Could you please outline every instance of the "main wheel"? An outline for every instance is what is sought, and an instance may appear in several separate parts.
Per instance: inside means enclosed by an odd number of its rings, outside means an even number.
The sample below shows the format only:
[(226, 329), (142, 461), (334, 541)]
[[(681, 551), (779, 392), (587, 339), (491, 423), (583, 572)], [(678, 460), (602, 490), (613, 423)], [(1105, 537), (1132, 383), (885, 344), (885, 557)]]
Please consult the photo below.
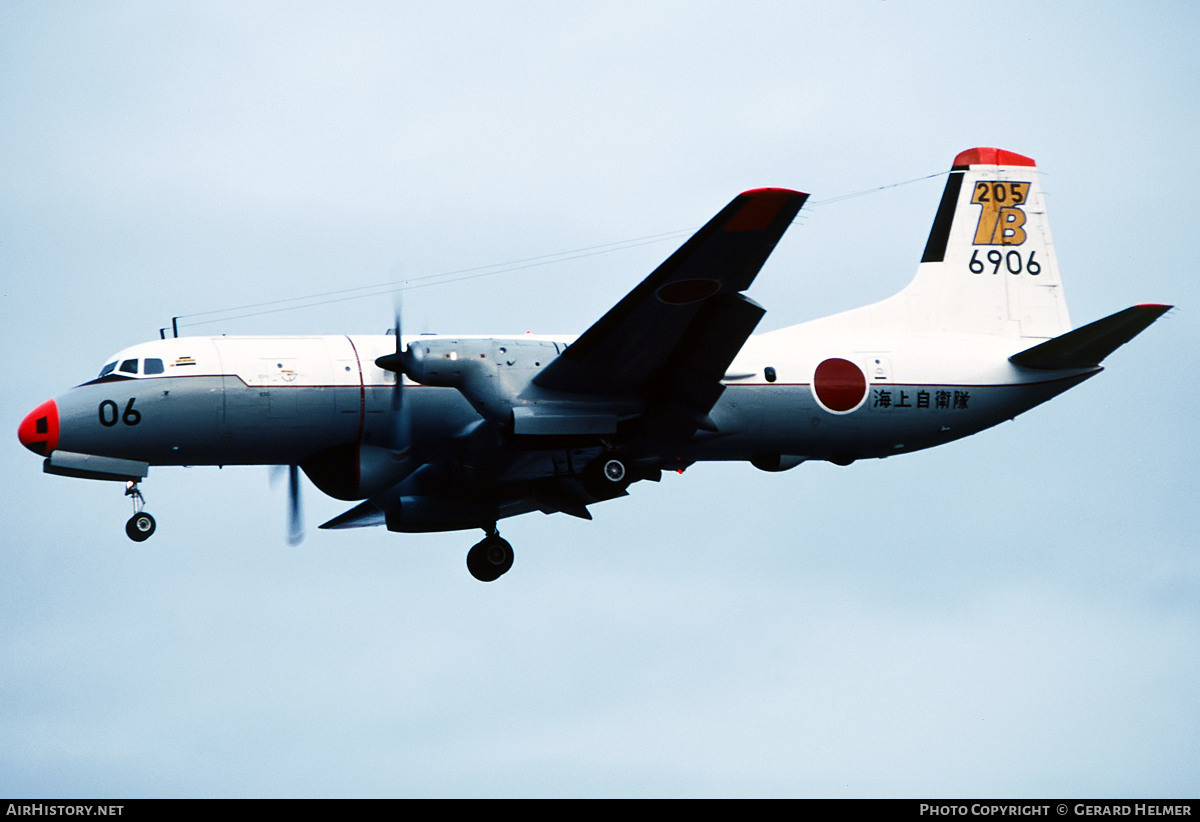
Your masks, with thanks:
[(586, 468), (582, 478), (585, 486), (590, 493), (599, 500), (611, 499), (622, 494), (630, 483), (627, 467), (622, 459), (609, 455), (601, 455)]
[(617, 484), (624, 482), (627, 472), (624, 464), (621, 460), (614, 458), (603, 461), (602, 468), (602, 473), (605, 479), (612, 483)]
[(156, 523), (153, 517), (146, 513), (143, 512), (136, 514), (127, 521), (125, 530), (130, 539), (139, 542), (144, 541), (150, 537), (154, 532), (156, 528)]
[(496, 534), (486, 538), (472, 547), (468, 553), (466, 562), (469, 572), (479, 581), (490, 582), (497, 579), (511, 568), (514, 560), (514, 553), (510, 544)]

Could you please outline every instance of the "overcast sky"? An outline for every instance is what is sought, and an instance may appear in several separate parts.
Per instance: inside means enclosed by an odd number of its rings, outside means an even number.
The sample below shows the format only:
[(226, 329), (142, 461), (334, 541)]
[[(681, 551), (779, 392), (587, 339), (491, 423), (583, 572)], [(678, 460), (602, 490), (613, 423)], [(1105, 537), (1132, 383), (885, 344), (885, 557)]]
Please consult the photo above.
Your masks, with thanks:
[[(1, 401), (10, 439), (0, 458), (6, 525), (0, 575), (0, 796), (1197, 796), (1200, 792), (1200, 557), (1195, 536), (1197, 420), (1187, 363), (1200, 342), (1195, 310), (1199, 12), (1193, 3), (1006, 2), (476, 3), (6, 2), (0, 5), (0, 334), (11, 365)], [(1181, 306), (1107, 361), (1107, 372), (1018, 420), (940, 449), (845, 467), (811, 463), (775, 476), (744, 465), (702, 465), (593, 508), (594, 522), (535, 514), (502, 523), (517, 562), (495, 585), (473, 581), (463, 560), (477, 533), (318, 532), (314, 526), (348, 507), (306, 487), (307, 542), (286, 545), (284, 496), (263, 468), (153, 469), (144, 489), (159, 532), (143, 545), (125, 538), (121, 486), (49, 476), (15, 438), (17, 423), (36, 404), (94, 376), (109, 356), (186, 314), (184, 333), (379, 333), (392, 322), (388, 295), (243, 318), (232, 307), (380, 283), (425, 284), (404, 294), (406, 331), (579, 333), (741, 190), (773, 184), (814, 195), (750, 290), (772, 329), (881, 299), (913, 275), (944, 183), (940, 176), (825, 205), (820, 202), (945, 171), (957, 152), (980, 144), (1002, 146), (1038, 160), (1073, 321), (1080, 325), (1142, 301)], [(418, 278), (670, 233), (675, 239), (452, 282)]]

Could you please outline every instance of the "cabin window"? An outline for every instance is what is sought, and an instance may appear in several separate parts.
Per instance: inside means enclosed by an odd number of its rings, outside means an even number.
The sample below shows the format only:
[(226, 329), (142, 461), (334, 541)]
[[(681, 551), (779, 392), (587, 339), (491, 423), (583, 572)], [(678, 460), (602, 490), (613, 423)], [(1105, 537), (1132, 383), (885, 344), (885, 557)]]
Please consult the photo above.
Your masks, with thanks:
[(772, 383), (776, 381), (777, 377), (776, 368), (769, 366), (764, 369), (764, 374), (766, 381)]
[(164, 365), (162, 360), (158, 358), (147, 358), (144, 362), (144, 374), (148, 375), (164, 373)]
[(122, 373), (137, 374), (138, 372), (138, 360), (134, 359), (130, 359), (122, 362), (119, 369)]
[(102, 378), (113, 372), (116, 368), (118, 362), (114, 361), (107, 364), (102, 368), (97, 378)]

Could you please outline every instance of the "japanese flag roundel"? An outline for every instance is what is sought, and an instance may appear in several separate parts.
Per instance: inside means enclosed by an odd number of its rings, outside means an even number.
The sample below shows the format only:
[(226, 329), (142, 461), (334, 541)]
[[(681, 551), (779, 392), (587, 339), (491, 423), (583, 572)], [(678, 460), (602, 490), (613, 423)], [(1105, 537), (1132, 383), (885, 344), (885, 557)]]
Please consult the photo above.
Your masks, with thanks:
[(824, 409), (834, 413), (849, 413), (861, 406), (867, 395), (867, 386), (865, 376), (859, 367), (846, 359), (830, 358), (821, 362), (816, 368), (813, 379), (812, 388), (815, 398)]

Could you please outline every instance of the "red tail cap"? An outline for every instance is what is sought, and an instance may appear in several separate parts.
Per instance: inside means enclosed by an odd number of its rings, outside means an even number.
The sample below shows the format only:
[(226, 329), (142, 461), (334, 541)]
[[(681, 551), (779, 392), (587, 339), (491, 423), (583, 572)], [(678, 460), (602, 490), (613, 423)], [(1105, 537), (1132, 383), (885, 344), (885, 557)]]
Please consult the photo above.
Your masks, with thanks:
[(978, 147), (963, 151), (957, 155), (952, 164), (952, 168), (963, 168), (975, 165), (999, 165), (1036, 167), (1034, 159), (1007, 150), (991, 147)]

